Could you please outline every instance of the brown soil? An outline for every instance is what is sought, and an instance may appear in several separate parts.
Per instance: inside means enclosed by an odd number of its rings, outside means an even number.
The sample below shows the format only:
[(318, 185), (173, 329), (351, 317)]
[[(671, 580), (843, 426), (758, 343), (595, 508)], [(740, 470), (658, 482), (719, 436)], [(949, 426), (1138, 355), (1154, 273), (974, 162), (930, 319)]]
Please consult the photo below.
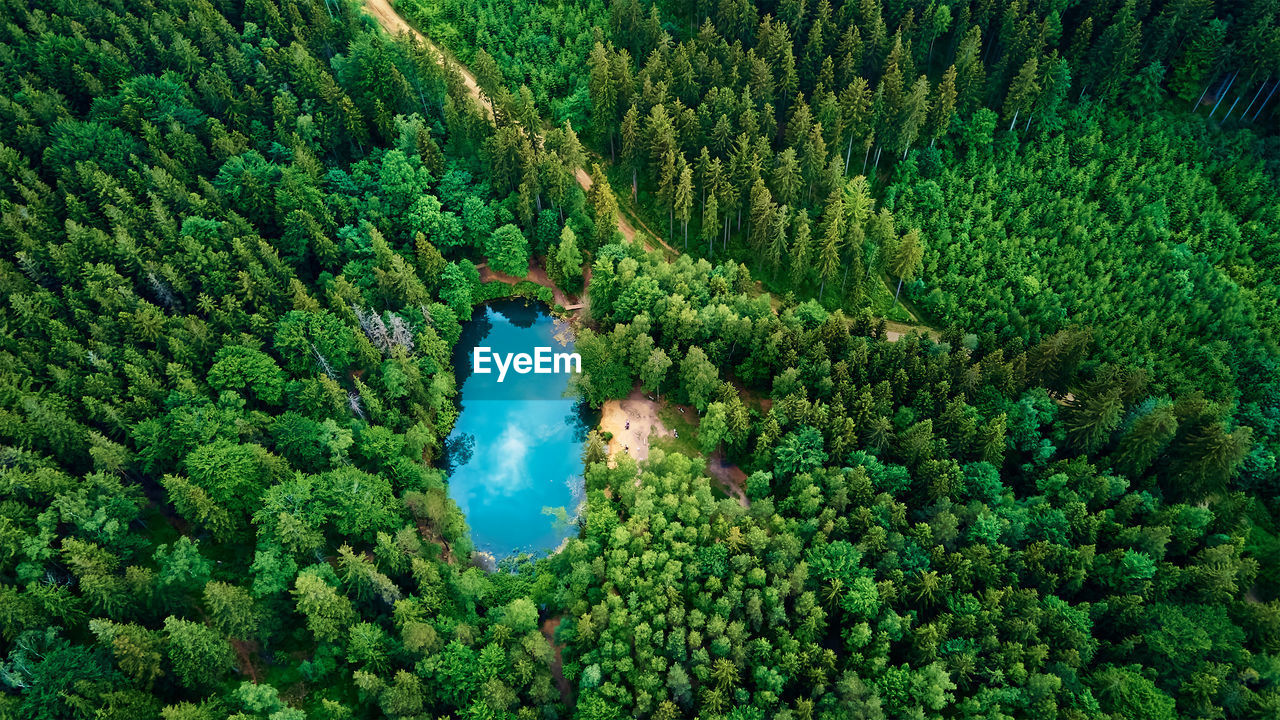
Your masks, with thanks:
[(886, 335), (885, 339), (891, 342), (897, 342), (907, 335), (912, 333), (923, 334), (937, 341), (941, 337), (938, 332), (925, 326), (908, 324), (899, 322), (886, 320)]
[(555, 642), (554, 635), (562, 620), (559, 616), (546, 619), (542, 624), (541, 631), (553, 649), (553, 656), (551, 670), (554, 680), (559, 690), (562, 700), (566, 705), (570, 705), (571, 699), (571, 686), (562, 673), (562, 654), (563, 646)]
[(441, 560), (447, 564), (453, 564), (453, 556), (450, 544), (437, 532), (427, 524), (426, 520), (415, 516), (415, 523), (421, 537), (427, 541), (439, 545), (441, 549)]
[(259, 683), (260, 674), (253, 662), (254, 656), (258, 653), (259, 647), (257, 641), (235, 640), (230, 640), (240, 673), (247, 676), (255, 684)]
[(406, 33), (423, 42), (436, 54), (438, 62), (450, 65), (458, 73), (462, 80), (467, 93), (480, 107), (486, 118), (491, 120), (493, 116), (491, 103), (482, 93), (474, 77), (466, 67), (451, 58), (428, 38), (411, 26), (392, 9), (391, 0), (364, 0), (365, 8), (390, 35), (398, 35)]
[(610, 457), (623, 450), (639, 462), (647, 459), (649, 452), (649, 437), (654, 436), (673, 436), (672, 432), (665, 427), (658, 415), (659, 403), (649, 399), (639, 388), (635, 388), (624, 400), (607, 400), (602, 407), (601, 430), (613, 433), (613, 437), (609, 444)]
[(498, 272), (485, 263), (476, 266), (480, 271), (480, 282), (491, 282), (495, 281), (513, 284), (523, 281), (537, 283), (551, 291), (553, 300), (565, 310), (584, 320), (589, 317), (588, 302), (586, 302), (586, 289), (591, 281), (591, 270), (589, 265), (582, 281), (582, 297), (571, 296), (554, 283), (538, 260), (530, 258), (529, 263), (529, 271), (521, 278)]
[(750, 502), (745, 492), (746, 473), (739, 467), (726, 462), (722, 452), (717, 451), (708, 458), (707, 473), (718, 481), (727, 494), (735, 499), (744, 508), (750, 508)]

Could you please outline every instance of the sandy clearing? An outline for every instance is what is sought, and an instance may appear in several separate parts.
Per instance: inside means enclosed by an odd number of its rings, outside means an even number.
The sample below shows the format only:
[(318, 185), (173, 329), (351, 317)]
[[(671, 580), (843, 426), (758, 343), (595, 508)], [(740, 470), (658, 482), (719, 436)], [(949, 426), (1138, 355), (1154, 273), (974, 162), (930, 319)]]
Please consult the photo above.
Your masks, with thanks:
[(619, 452), (626, 452), (639, 462), (648, 458), (650, 437), (674, 437), (674, 433), (665, 427), (658, 415), (659, 403), (649, 399), (639, 388), (635, 388), (624, 400), (607, 400), (603, 405), (600, 426), (602, 431), (611, 432), (613, 436), (609, 443), (609, 453), (611, 457)]
[[(655, 437), (675, 437), (674, 432), (667, 428), (658, 415), (662, 404), (650, 398), (636, 387), (624, 400), (607, 400), (602, 407), (601, 430), (614, 433), (609, 445), (610, 458), (620, 452), (625, 452), (639, 462), (648, 458), (650, 440)], [(745, 492), (746, 473), (737, 466), (726, 462), (722, 452), (718, 451), (707, 457), (707, 473), (725, 492), (746, 509), (750, 504)], [(699, 420), (695, 411), (690, 406), (685, 413), (695, 426)]]

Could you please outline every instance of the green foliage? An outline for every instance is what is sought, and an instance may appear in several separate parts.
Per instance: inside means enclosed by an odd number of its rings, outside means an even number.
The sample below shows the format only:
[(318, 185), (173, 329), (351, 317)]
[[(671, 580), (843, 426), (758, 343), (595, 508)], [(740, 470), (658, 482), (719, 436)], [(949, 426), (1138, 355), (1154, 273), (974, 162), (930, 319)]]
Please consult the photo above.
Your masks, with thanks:
[[(303, 1), (128, 6), (90, 1), (6, 6), (0, 75), (0, 613), (0, 716), (27, 718), (653, 718), (1268, 718), (1280, 712), (1280, 618), (1275, 602), (1277, 451), (1274, 105), (1275, 10), (1264, 4), (1122, 3), (1111, 8), (1044, 4), (717, 3), (399, 3), (436, 42), (471, 62), (494, 122), (428, 44), (379, 32), (357, 4)], [(608, 458), (602, 435), (589, 432), (582, 532), (557, 553), (489, 574), (474, 566), (466, 523), (437, 466), (457, 411), (451, 356), (476, 303), (510, 293), (551, 301), (548, 287), (482, 281), (476, 262), (523, 278), (533, 254), (560, 286), (575, 292), (590, 261), (589, 314), (578, 327), (582, 395), (595, 404), (641, 389), (695, 407), (677, 421), (679, 444), (656, 440), (646, 463)], [(914, 312), (951, 330), (896, 341), (866, 307), (907, 320)], [(657, 229), (677, 254), (618, 241), (618, 218)], [(1172, 108), (1164, 91), (1212, 109), (1210, 122)], [(573, 182), (588, 164), (579, 129), (593, 149), (589, 193)], [(715, 454), (716, 465), (662, 449)]]
[(231, 665), (231, 650), (226, 640), (211, 628), (201, 624), (172, 617), (165, 618), (164, 629), (167, 639), (168, 654), (176, 677), (185, 686), (192, 689), (206, 688), (216, 683)]
[(489, 260), (490, 267), (495, 271), (522, 278), (527, 272), (529, 257), (528, 241), (516, 226), (508, 224), (493, 230), (485, 244), (485, 252)]

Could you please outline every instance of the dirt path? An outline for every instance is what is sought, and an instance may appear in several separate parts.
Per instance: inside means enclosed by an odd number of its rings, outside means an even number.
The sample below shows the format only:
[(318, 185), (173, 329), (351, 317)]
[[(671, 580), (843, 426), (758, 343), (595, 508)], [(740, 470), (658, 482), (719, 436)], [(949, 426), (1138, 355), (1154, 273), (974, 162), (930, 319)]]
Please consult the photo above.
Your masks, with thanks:
[[(624, 214), (623, 210), (619, 207), (618, 226), (619, 230), (627, 241), (634, 242), (637, 231)], [(646, 234), (646, 238), (656, 240), (666, 251), (678, 256), (679, 252), (637, 218), (637, 222), (640, 223)], [(582, 168), (575, 168), (575, 177), (579, 185), (586, 191), (592, 187), (593, 182), (589, 174)], [(646, 249), (654, 249), (647, 241), (645, 245)]]
[(750, 508), (750, 502), (745, 492), (746, 474), (740, 467), (726, 462), (722, 452), (718, 450), (708, 458), (707, 473), (719, 481), (723, 490), (737, 501), (742, 508)]
[[(363, 0), (365, 8), (385, 31), (392, 35), (408, 33), (426, 44), (436, 55), (439, 62), (452, 68), (461, 77), (468, 95), (479, 105), (486, 118), (492, 121), (494, 116), (491, 103), (481, 90), (474, 77), (466, 67), (405, 21), (391, 6), (391, 0)], [(634, 242), (638, 231), (619, 208), (617, 226), (620, 233), (630, 242)], [(897, 328), (889, 329), (886, 334), (889, 341), (896, 342), (912, 329), (919, 329), (936, 338), (936, 332), (926, 327), (917, 328), (899, 323), (889, 323), (890, 326), (900, 325), (907, 330)], [(593, 183), (591, 177), (584, 168), (578, 167), (574, 169), (574, 178), (584, 191), (589, 191)], [(646, 232), (645, 237), (651, 238), (673, 255), (680, 255), (677, 250), (646, 226), (637, 218)], [(645, 249), (654, 249), (647, 241)], [(537, 139), (541, 137), (538, 133), (532, 137)]]
[(425, 43), (435, 54), (442, 65), (446, 65), (457, 71), (463, 82), (468, 95), (479, 105), (486, 118), (491, 121), (494, 117), (491, 102), (482, 93), (475, 78), (466, 67), (448, 55), (427, 37), (407, 23), (393, 8), (390, 0), (364, 0), (364, 7), (389, 34), (396, 35), (407, 33)]
[(893, 321), (886, 320), (886, 339), (891, 342), (897, 342), (907, 335), (913, 333), (918, 333), (923, 334), (935, 340), (940, 339), (940, 334), (931, 328), (921, 325), (914, 325)]
[[(618, 220), (618, 229), (628, 242), (634, 242), (637, 232), (636, 230), (619, 211)], [(584, 191), (589, 191), (593, 185), (593, 181), (585, 169), (578, 167), (574, 169), (574, 175), (577, 182)]]
[(553, 617), (544, 621), (541, 626), (541, 632), (551, 646), (553, 653), (551, 668), (552, 675), (561, 697), (562, 701), (566, 706), (570, 705), (571, 699), (571, 686), (563, 674), (562, 667), (562, 655), (563, 645), (557, 644), (555, 640), (555, 632), (563, 619), (559, 617)]
[[(486, 118), (492, 121), (494, 117), (491, 101), (482, 93), (475, 78), (465, 66), (450, 56), (419, 31), (407, 23), (392, 7), (390, 0), (364, 0), (365, 8), (387, 32), (393, 35), (408, 33), (424, 42), (436, 55), (441, 64), (447, 64), (457, 71), (463, 82), (468, 95), (480, 106)], [(618, 222), (618, 229), (628, 241), (634, 241), (637, 232), (634, 226), (619, 211)], [(589, 191), (593, 184), (590, 175), (580, 166), (573, 170), (577, 182), (584, 191)], [(661, 239), (654, 236), (668, 250), (675, 251)], [(532, 136), (536, 139), (541, 138), (541, 133)]]
[(512, 286), (521, 281), (529, 281), (552, 290), (553, 301), (569, 311), (583, 312), (586, 304), (582, 299), (569, 295), (556, 285), (549, 277), (545, 269), (538, 265), (535, 259), (531, 258), (529, 267), (524, 277), (518, 277), (498, 272), (492, 269), (485, 263), (476, 267), (480, 272), (480, 280), (483, 282), (498, 281)]
[(674, 433), (665, 427), (658, 415), (660, 403), (649, 399), (639, 388), (635, 388), (624, 400), (608, 400), (603, 404), (600, 425), (602, 431), (612, 432), (613, 436), (609, 443), (610, 457), (619, 452), (626, 452), (639, 462), (648, 458), (650, 437), (673, 437)]

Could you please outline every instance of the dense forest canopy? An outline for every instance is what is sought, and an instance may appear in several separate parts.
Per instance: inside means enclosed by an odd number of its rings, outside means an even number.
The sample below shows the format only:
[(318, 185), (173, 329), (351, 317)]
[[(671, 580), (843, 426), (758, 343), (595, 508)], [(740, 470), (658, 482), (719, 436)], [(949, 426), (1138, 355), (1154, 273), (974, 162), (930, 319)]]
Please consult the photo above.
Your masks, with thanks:
[[(0, 49), (0, 716), (26, 719), (583, 718), (842, 720), (846, 718), (1275, 718), (1280, 712), (1279, 380), (1276, 365), (1280, 8), (1273, 2), (711, 2), (401, 0), (404, 16), (471, 68), (487, 108), (473, 101), (467, 76), (420, 38), (389, 34), (351, 0), (5, 1)], [(524, 278), (532, 263), (587, 304), (577, 325), (581, 394), (595, 405), (639, 389), (689, 410), (692, 436), (638, 464), (593, 432), (582, 456), (588, 499), (578, 536), (550, 557), (515, 557), (493, 573), (476, 567), (465, 519), (448, 496), (442, 446), (459, 412), (450, 357), (475, 304), (513, 293), (553, 301), (548, 286), (480, 281), (486, 270)], [(709, 462), (732, 462), (747, 475), (741, 503), (708, 477)], [(885, 314), (935, 326), (890, 343)], [(616, 228), (624, 217), (652, 229), (630, 243)], [(647, 233), (679, 251), (645, 250)]]

